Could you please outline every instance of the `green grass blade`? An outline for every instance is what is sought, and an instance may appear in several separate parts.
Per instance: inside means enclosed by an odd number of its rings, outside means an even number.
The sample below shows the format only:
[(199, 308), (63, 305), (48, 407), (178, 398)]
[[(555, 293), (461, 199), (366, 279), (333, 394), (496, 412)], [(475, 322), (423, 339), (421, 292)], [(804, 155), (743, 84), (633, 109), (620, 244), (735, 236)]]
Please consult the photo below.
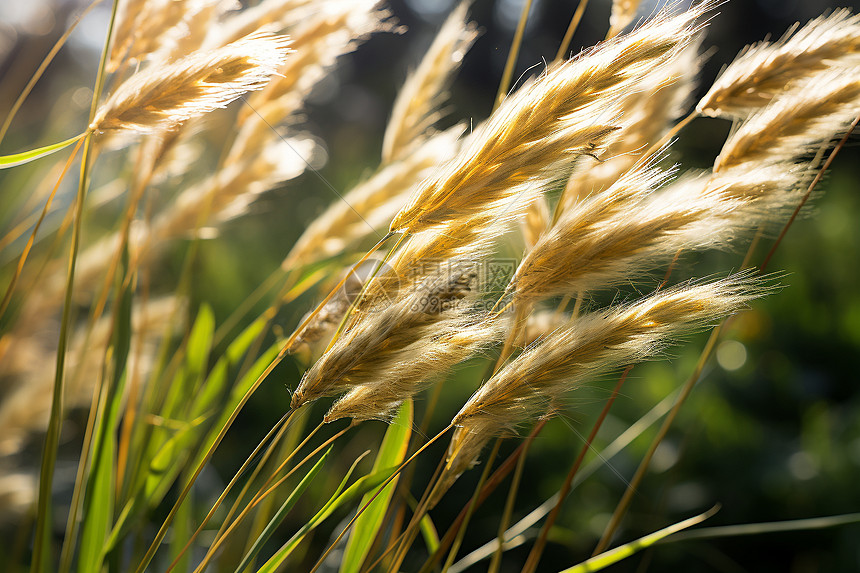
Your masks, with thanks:
[(419, 528), (428, 550), (428, 553), (432, 555), (436, 551), (439, 546), (440, 542), (437, 530), (432, 520), (428, 514), (425, 514), (419, 523)]
[[(395, 479), (385, 487), (384, 491), (373, 501), (356, 521), (347, 543), (340, 569), (340, 573), (358, 573), (370, 549), (383, 520), (398, 480)], [(396, 417), (388, 427), (373, 466), (373, 472), (385, 467), (399, 466), (405, 457), (410, 439), (413, 420), (413, 405), (411, 399), (404, 402)], [(366, 494), (359, 505), (363, 506), (370, 501), (370, 495)]]
[[(102, 566), (103, 549), (110, 530), (113, 517), (117, 450), (115, 436), (124, 407), (124, 388), (127, 380), (126, 372), (132, 332), (132, 299), (131, 284), (122, 288), (124, 273), (119, 273), (119, 294), (112, 343), (108, 353), (112, 358), (112, 374), (104, 393), (103, 409), (97, 417), (92, 456), (92, 463), (84, 501), (84, 516), (78, 562), (78, 571), (100, 571)], [(122, 261), (124, 268), (128, 266), (128, 252), (126, 248)]]
[[(192, 446), (196, 446), (199, 436), (216, 405), (218, 398), (224, 393), (230, 370), (239, 363), (253, 342), (265, 326), (265, 320), (258, 320), (237, 336), (218, 360), (205, 380), (200, 391), (195, 393), (190, 408), (191, 419), (153, 450), (152, 442), (157, 432), (149, 433), (149, 444), (143, 446), (144, 450), (149, 452), (144, 463), (138, 463), (134, 494), (126, 504), (108, 539), (107, 548), (111, 548), (123, 538), (140, 514), (158, 503), (171, 486), (179, 467), (176, 461)], [(199, 338), (192, 334), (188, 347), (194, 346), (199, 350), (206, 347), (205, 339), (209, 338), (208, 327), (204, 328), (205, 312), (202, 308), (191, 331), (199, 331)], [(205, 362), (198, 351), (197, 363)], [(196, 342), (191, 342), (196, 337)]]
[(860, 523), (860, 513), (851, 513), (831, 516), (783, 521), (754, 523), (702, 528), (673, 536), (665, 542), (677, 542), (695, 539), (705, 539), (755, 535), (773, 533), (780, 533), (794, 531), (823, 529), (856, 523)]
[(237, 573), (245, 570), (253, 560), (274, 532), (277, 527), (283, 520), (286, 515), (292, 508), (322, 468), (332, 449), (330, 446), (304, 477), (296, 487), (290, 494), (261, 533), (254, 542), (252, 546), (239, 565), (236, 569)]
[(712, 516), (719, 509), (715, 507), (709, 511), (672, 525), (611, 550), (607, 551), (589, 559), (584, 562), (562, 571), (561, 573), (590, 573), (601, 570), (626, 558), (660, 541), (673, 534), (702, 522)]
[(350, 504), (361, 496), (379, 486), (397, 470), (397, 465), (374, 472), (359, 479), (348, 488), (338, 495), (333, 496), (307, 523), (258, 570), (259, 573), (272, 573), (278, 570), (283, 563), (305, 536), (331, 515), (334, 511), (343, 506)]
[(233, 340), (224, 353), (218, 360), (205, 380), (200, 391), (195, 393), (195, 398), (190, 412), (193, 417), (201, 416), (213, 408), (216, 401), (225, 391), (230, 369), (237, 365), (266, 326), (266, 320), (259, 319), (249, 326)]
[(4, 156), (0, 156), (0, 169), (5, 169), (14, 167), (28, 163), (59, 151), (75, 143), (87, 135), (86, 132), (61, 142), (45, 146), (24, 152)]
[(231, 415), (251, 387), (277, 356), (281, 345), (277, 342), (258, 358), (252, 366), (231, 390), (227, 403), (220, 411), (220, 416), (205, 438), (191, 467), (198, 467), (203, 462), (210, 450), (215, 444), (224, 426), (230, 421)]
[(183, 365), (171, 383), (163, 408), (159, 415), (167, 419), (188, 420), (189, 405), (196, 402), (196, 390), (205, 372), (209, 358), (215, 326), (214, 314), (208, 305), (202, 304), (198, 312), (187, 341)]

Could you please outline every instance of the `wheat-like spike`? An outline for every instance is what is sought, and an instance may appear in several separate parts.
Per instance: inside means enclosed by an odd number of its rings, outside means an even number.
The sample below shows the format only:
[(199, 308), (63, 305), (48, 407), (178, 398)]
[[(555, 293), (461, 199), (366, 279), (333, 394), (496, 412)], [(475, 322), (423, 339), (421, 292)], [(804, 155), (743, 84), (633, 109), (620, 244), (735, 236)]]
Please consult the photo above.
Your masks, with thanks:
[(286, 32), (290, 27), (322, 10), (329, 10), (335, 5), (344, 3), (345, 0), (263, 0), (255, 5), (229, 14), (215, 26), (211, 27), (202, 44), (203, 49), (211, 50), (220, 48), (261, 30), (265, 30), (276, 33)]
[(764, 42), (746, 48), (725, 70), (696, 107), (699, 112), (708, 115), (742, 119), (751, 113), (767, 105), (771, 100), (831, 67), (844, 67), (845, 75), (853, 75), (849, 68), (860, 60), (860, 15), (852, 15), (848, 9), (840, 9), (828, 16), (822, 16), (811, 21), (795, 33), (797, 25), (776, 43)]
[(410, 191), (440, 163), (445, 161), (456, 153), (462, 128), (456, 127), (432, 136), (399, 160), (381, 168), (369, 178), (344, 194), (342, 198), (332, 202), (328, 209), (308, 226), (282, 263), (284, 270), (341, 254), (375, 232), (381, 236), (387, 229), (393, 216), (407, 199)]
[(310, 92), (329, 72), (340, 56), (350, 53), (362, 42), (373, 34), (390, 28), (390, 12), (377, 8), (379, 0), (355, 0), (347, 2), (341, 0), (330, 4), (308, 18), (306, 22), (291, 29), (291, 53), (276, 77), (262, 90), (247, 97), (247, 105), (240, 112), (238, 121), (240, 128), (228, 156), (227, 162), (236, 161), (240, 158), (252, 155), (273, 136), (273, 127), (289, 121), (303, 105)]
[(749, 163), (770, 164), (793, 162), (835, 137), (856, 117), (860, 108), (860, 78), (856, 74), (834, 71), (821, 74), (796, 89), (776, 99), (767, 107), (748, 119), (728, 139), (714, 165), (715, 172)]
[(189, 31), (188, 23), (198, 16), (210, 1), (204, 0), (150, 0), (146, 5), (147, 9), (135, 24), (134, 38), (125, 55), (124, 61), (132, 65), (146, 60), (157, 52), (161, 52), (162, 58), (157, 57), (153, 58), (157, 61), (161, 60), (172, 51), (178, 39), (187, 36)]
[(650, 22), (629, 35), (603, 43), (592, 50), (552, 69), (505, 100), (481, 128), (477, 129), (464, 145), (463, 152), (426, 181), (392, 222), (391, 232), (417, 231), (478, 212), (500, 202), (507, 203), (513, 200), (524, 186), (547, 185), (566, 174), (561, 168), (577, 155), (594, 154), (601, 150), (607, 137), (618, 127), (618, 108), (615, 101), (630, 88), (631, 83), (671, 59), (674, 53), (685, 48), (691, 42), (697, 28), (693, 23), (712, 3), (704, 3), (673, 18), (663, 12)]
[(550, 227), (552, 216), (546, 197), (544, 195), (540, 195), (527, 204), (525, 216), (520, 223), (520, 226), (527, 251), (532, 249), (546, 230)]
[(671, 126), (672, 122), (687, 112), (691, 95), (695, 90), (696, 78), (701, 66), (701, 58), (698, 53), (701, 41), (701, 36), (664, 66), (657, 67), (644, 77), (624, 96), (620, 103), (627, 125), (610, 136), (605, 154), (605, 160), (598, 162), (589, 157), (579, 158), (583, 165), (575, 170), (567, 182), (559, 212), (563, 212), (592, 193), (607, 188), (636, 163), (644, 152), (661, 139)]
[(117, 13), (114, 35), (108, 60), (106, 66), (108, 72), (114, 72), (123, 61), (128, 50), (135, 39), (138, 22), (148, 15), (150, 9), (154, 3), (152, 0), (120, 0)]
[(227, 105), (247, 91), (262, 88), (284, 60), (287, 53), (288, 40), (284, 37), (264, 33), (252, 35), (215, 51), (199, 51), (171, 64), (150, 67), (132, 76), (120, 85), (114, 94), (99, 109), (90, 127), (95, 132), (122, 130), (150, 133), (175, 128), (189, 119)]
[(691, 197), (715, 197), (731, 206), (722, 216), (710, 219), (711, 228), (702, 227), (698, 232), (710, 237), (718, 247), (731, 241), (735, 238), (748, 236), (752, 232), (771, 223), (783, 221), (785, 213), (795, 207), (801, 196), (800, 189), (811, 175), (803, 167), (783, 164), (769, 165), (745, 164), (739, 167), (716, 172), (699, 173), (689, 172), (659, 191), (656, 199), (669, 203), (682, 202)]
[[(512, 281), (515, 298), (522, 301), (539, 299), (560, 294), (587, 290), (605, 280), (629, 258), (639, 254), (668, 233), (676, 231), (696, 220), (700, 214), (695, 208), (692, 212), (677, 210), (668, 205), (645, 216), (641, 208), (647, 196), (669, 177), (669, 173), (643, 165), (628, 172), (609, 188), (582, 202), (564, 214), (557, 224), (545, 233), (520, 264)], [(600, 267), (610, 272), (599, 272)]]
[(445, 472), (449, 481), (473, 464), (477, 455), (490, 438), (513, 432), (520, 425), (551, 414), (564, 400), (565, 396), (583, 382), (617, 367), (642, 361), (658, 355), (674, 338), (694, 328), (709, 324), (743, 308), (747, 302), (764, 294), (767, 290), (747, 272), (708, 284), (692, 284), (656, 292), (637, 302), (588, 314), (553, 332), (527, 349), (487, 381), (462, 408), (451, 422), (458, 427), (452, 439)]
[(328, 422), (347, 417), (357, 420), (376, 419), (389, 420), (392, 412), (406, 399), (414, 396), (442, 378), (458, 364), (490, 346), (501, 341), (507, 324), (503, 317), (494, 317), (485, 313), (462, 312), (438, 321), (422, 337), (399, 352), (393, 354), (384, 368), (380, 368), (376, 377), (372, 382), (357, 386), (334, 403), (323, 419)]
[(803, 169), (782, 164), (775, 166), (747, 166), (707, 177), (687, 178), (683, 183), (659, 192), (651, 192), (668, 177), (668, 173), (642, 165), (631, 170), (608, 189), (583, 201), (564, 214), (558, 222), (523, 259), (511, 283), (515, 301), (528, 302), (556, 295), (587, 292), (633, 280), (667, 262), (680, 251), (727, 247), (734, 240), (779, 217), (797, 197), (794, 191), (798, 182), (806, 175)]
[(446, 91), (462, 61), (478, 34), (475, 24), (466, 22), (468, 3), (463, 1), (451, 14), (443, 25), (417, 68), (405, 81), (395, 101), (390, 119), (385, 130), (382, 149), (382, 161), (387, 163), (401, 158), (428, 136), (431, 128), (440, 118), (442, 114), (439, 108), (446, 98)]
[[(353, 314), (353, 323), (335, 342), (331, 347), (304, 375), (293, 396), (291, 406), (295, 408), (320, 397), (337, 394), (361, 385), (371, 384), (400, 356), (412, 353), (409, 346), (432, 332), (441, 320), (470, 312), (471, 306), (467, 301), (475, 299), (474, 281), (477, 277), (472, 260), (463, 263), (451, 262), (450, 267), (442, 269), (393, 300), (380, 302), (375, 308), (366, 308)], [(470, 279), (463, 282), (464, 275)]]
[(632, 22), (636, 15), (640, 4), (640, 0), (613, 0), (610, 17), (610, 29), (608, 33), (608, 37), (613, 37), (617, 35)]

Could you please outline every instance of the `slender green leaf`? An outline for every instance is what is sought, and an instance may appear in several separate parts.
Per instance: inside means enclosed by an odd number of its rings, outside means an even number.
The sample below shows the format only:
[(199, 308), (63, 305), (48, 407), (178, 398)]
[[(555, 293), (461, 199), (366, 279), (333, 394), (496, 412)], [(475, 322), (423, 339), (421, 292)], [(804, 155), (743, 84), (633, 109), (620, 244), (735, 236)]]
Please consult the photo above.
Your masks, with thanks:
[(718, 508), (714, 507), (709, 511), (672, 525), (611, 550), (605, 552), (595, 556), (582, 563), (562, 571), (561, 573), (590, 573), (598, 571), (629, 557), (642, 550), (673, 534), (697, 524), (707, 519), (715, 513)]
[(252, 546), (235, 571), (240, 572), (247, 568), (277, 528), (291, 509), (319, 472), (323, 466), (333, 447), (329, 447), (326, 451), (290, 494), (261, 533), (254, 542)]
[(6, 169), (25, 164), (56, 152), (65, 148), (75, 143), (87, 135), (85, 132), (74, 137), (58, 143), (45, 146), (21, 153), (3, 156), (0, 156), (0, 169)]
[(439, 546), (440, 540), (437, 531), (433, 522), (429, 515), (425, 514), (418, 524), (428, 550), (428, 553), (432, 555), (436, 551)]
[[(230, 418), (231, 414), (238, 405), (246, 393), (275, 358), (280, 350), (280, 343), (275, 343), (255, 361), (251, 367), (232, 389), (226, 404), (220, 411), (218, 419), (210, 429), (199, 448), (191, 467), (198, 467), (202, 462), (208, 451), (214, 444), (220, 432)], [(285, 404), (289, 401), (285, 398)]]
[[(172, 570), (178, 573), (188, 572), (191, 556), (191, 552), (186, 552), (180, 556), (180, 552), (182, 552), (187, 541), (191, 536), (194, 529), (193, 521), (194, 517), (194, 510), (193, 495), (189, 495), (179, 509), (174, 519), (172, 533), (172, 542), (170, 545), (170, 561), (172, 562), (179, 557), (177, 563)], [(184, 473), (191, 470), (188, 468), (184, 468)]]
[[(129, 528), (139, 514), (160, 501), (161, 497), (170, 486), (176, 475), (175, 471), (168, 475), (169, 464), (165, 461), (170, 459), (169, 450), (176, 451), (179, 447), (176, 441), (194, 438), (202, 426), (227, 382), (230, 369), (240, 361), (250, 346), (265, 326), (266, 320), (258, 320), (247, 328), (235, 338), (213, 368), (203, 385), (201, 392), (195, 396), (191, 414), (195, 417), (151, 454), (147, 463), (139, 466), (141, 475), (136, 478), (139, 482), (134, 495), (125, 505), (108, 538), (107, 548), (111, 550), (127, 533)], [(210, 445), (214, 434), (211, 434), (206, 443)], [(222, 415), (222, 423), (229, 413)]]
[[(340, 573), (358, 573), (369, 551), (382, 523), (398, 480), (394, 479), (370, 504), (354, 524), (345, 550), (340, 569)], [(412, 400), (410, 399), (403, 403), (397, 415), (388, 428), (382, 442), (373, 467), (373, 472), (385, 467), (399, 466), (405, 458), (410, 440), (413, 420), (413, 409)], [(370, 501), (371, 494), (365, 494), (360, 506), (363, 506)]]
[(278, 569), (306, 535), (331, 515), (334, 511), (343, 506), (348, 505), (367, 492), (379, 486), (395, 472), (397, 468), (396, 466), (377, 471), (362, 477), (337, 496), (333, 496), (307, 523), (258, 570), (259, 573), (273, 573)]
[(258, 319), (248, 327), (231, 342), (227, 349), (217, 362), (205, 380), (200, 391), (195, 393), (191, 414), (194, 418), (203, 415), (213, 407), (217, 399), (224, 393), (230, 369), (238, 364), (249, 348), (266, 326), (266, 320)]
[[(103, 551), (113, 518), (116, 471), (116, 432), (123, 409), (124, 388), (127, 379), (126, 371), (132, 331), (132, 301), (131, 282), (123, 289), (125, 271), (118, 274), (118, 287), (119, 291), (112, 340), (108, 355), (112, 360), (111, 377), (105, 387), (97, 414), (89, 479), (85, 490), (83, 523), (78, 561), (80, 571), (98, 571), (102, 569)], [(125, 249), (122, 259), (123, 270), (128, 269), (128, 250)]]

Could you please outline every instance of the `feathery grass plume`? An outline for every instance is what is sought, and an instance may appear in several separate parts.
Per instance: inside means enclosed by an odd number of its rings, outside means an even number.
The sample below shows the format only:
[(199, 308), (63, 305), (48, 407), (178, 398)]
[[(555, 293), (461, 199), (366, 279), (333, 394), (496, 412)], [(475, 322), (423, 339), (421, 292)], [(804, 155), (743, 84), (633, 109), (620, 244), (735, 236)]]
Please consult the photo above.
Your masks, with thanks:
[(225, 106), (247, 91), (262, 88), (282, 63), (287, 53), (288, 40), (284, 37), (266, 33), (252, 35), (214, 51), (199, 51), (171, 64), (152, 66), (124, 81), (98, 111), (90, 127), (95, 132), (126, 130), (148, 133), (175, 128), (186, 120)]
[(806, 174), (801, 167), (748, 165), (716, 175), (684, 179), (683, 183), (652, 193), (670, 174), (643, 164), (630, 170), (608, 189), (584, 200), (562, 215), (558, 222), (524, 258), (512, 279), (508, 290), (514, 290), (514, 302), (533, 302), (543, 298), (604, 288), (634, 279), (668, 261), (680, 251), (727, 247), (734, 241), (779, 216), (796, 200), (796, 185)]
[[(16, 373), (17, 385), (0, 401), (0, 455), (9, 455), (19, 451), (31, 433), (44, 430), (48, 423), (51, 407), (56, 349), (51, 350), (40, 344), (41, 355), (30, 363), (27, 370)], [(65, 388), (64, 400), (70, 408), (88, 406), (91, 401), (93, 388), (100, 376), (104, 349), (111, 335), (113, 326), (112, 317), (104, 317), (97, 322), (90, 337), (88, 346), (83, 346), (86, 339), (83, 329), (74, 336), (70, 347), (68, 361), (70, 376)], [(146, 307), (135, 309), (132, 319), (133, 336), (144, 336), (141, 356), (134, 352), (129, 355), (129, 371), (142, 366), (143, 370), (147, 370), (155, 354), (157, 340), (164, 333), (180, 302), (173, 296), (149, 302)], [(134, 366), (137, 360), (141, 361), (139, 366)]]
[[(213, 4), (213, 0), (148, 0), (140, 17), (135, 23), (132, 40), (123, 57), (123, 62), (134, 65), (151, 58), (157, 62), (165, 60), (167, 55), (171, 53), (180, 39), (187, 36), (189, 32), (189, 23), (200, 16), (201, 11), (209, 4)], [(160, 53), (162, 57), (153, 57), (156, 52)]]
[(344, 2), (344, 0), (262, 0), (258, 4), (230, 13), (214, 26), (210, 28), (201, 48), (210, 50), (220, 48), (258, 31), (265, 30), (280, 33), (296, 23), (311, 16), (322, 8), (328, 9), (331, 5)]
[(337, 394), (361, 385), (373, 384), (385, 370), (400, 359), (414, 354), (410, 346), (434, 330), (440, 321), (467, 311), (470, 305), (459, 301), (464, 298), (473, 299), (476, 295), (473, 288), (476, 275), (474, 259), (467, 259), (461, 262), (450, 261), (437, 272), (429, 276), (394, 300), (375, 308), (353, 313), (353, 322), (336, 340), (329, 350), (305, 373), (292, 398), (291, 407), (296, 408), (318, 398)]
[(795, 166), (781, 164), (760, 166), (753, 163), (714, 173), (710, 172), (698, 173), (688, 172), (656, 193), (659, 200), (671, 203), (684, 200), (691, 197), (714, 196), (731, 204), (731, 209), (712, 220), (712, 227), (708, 232), (718, 248), (736, 238), (747, 236), (752, 232), (773, 222), (782, 222), (784, 214), (794, 208), (801, 196), (799, 189), (805, 186), (810, 174), (803, 165)]
[(832, 67), (839, 68), (843, 66), (845, 75), (852, 75), (850, 68), (860, 60), (860, 15), (852, 15), (848, 9), (840, 9), (828, 16), (822, 16), (811, 21), (794, 34), (797, 24), (776, 43), (764, 42), (745, 48), (724, 71), (696, 107), (699, 112), (706, 115), (742, 119), (751, 113), (765, 106), (774, 98)]
[(542, 195), (537, 197), (528, 204), (525, 215), (520, 225), (524, 240), (527, 250), (531, 250), (538, 241), (542, 235), (549, 227), (552, 219), (552, 215), (546, 197)]
[(272, 127), (282, 124), (293, 116), (301, 107), (314, 86), (326, 76), (335, 64), (338, 57), (349, 53), (374, 33), (391, 29), (390, 12), (378, 8), (379, 0), (342, 0), (325, 4), (304, 23), (290, 30), (291, 48), (290, 56), (266, 88), (250, 96), (246, 107), (239, 114), (240, 129), (229, 155), (228, 162), (239, 156), (254, 154), (261, 141), (271, 136)]
[[(393, 255), (386, 266), (367, 284), (361, 298), (355, 302), (355, 310), (346, 325), (347, 331), (364, 318), (364, 313), (375, 313), (378, 308), (414, 289), (423, 281), (429, 280), (453, 261), (458, 265), (463, 261), (477, 262), (483, 259), (497, 240), (506, 233), (510, 225), (510, 213), (497, 209), (454, 221), (411, 236)], [(290, 353), (298, 350), (301, 340), (308, 337), (307, 331), (312, 330), (313, 322), (297, 333), (296, 342), (289, 349)]]
[(628, 35), (608, 41), (581, 55), (550, 70), (506, 99), (490, 118), (467, 139), (460, 154), (422, 184), (410, 201), (392, 221), (391, 231), (417, 232), (428, 227), (473, 214), (497, 204), (515, 201), (522, 189), (546, 186), (569, 174), (571, 159), (583, 155), (594, 155), (601, 151), (609, 135), (618, 128), (620, 110), (615, 101), (635, 85), (635, 81), (671, 59), (675, 53), (689, 45), (698, 29), (693, 22), (714, 4), (706, 2), (674, 17), (663, 11), (650, 22)]
[[(258, 155), (243, 162), (224, 167), (212, 175), (182, 191), (171, 204), (155, 216), (151, 225), (133, 225), (129, 238), (129, 249), (137, 268), (149, 267), (156, 263), (169, 245), (169, 241), (188, 237), (208, 226), (218, 224), (242, 214), (250, 203), (262, 193), (272, 189), (276, 184), (298, 177), (313, 161), (318, 149), (317, 144), (311, 138), (292, 138), (288, 140), (275, 142)], [(113, 233), (83, 250), (77, 260), (75, 290), (78, 296), (95, 291), (101, 284), (106, 264), (115, 253), (120, 240), (119, 233)], [(27, 305), (34, 316), (46, 311), (53, 313), (62, 299), (65, 283), (64, 276), (56, 274), (48, 277), (37, 296), (28, 297)], [(209, 226), (203, 234), (211, 238), (217, 229)]]
[(631, 257), (636, 256), (669, 233), (675, 232), (696, 220), (700, 214), (700, 209), (676, 209), (668, 204), (646, 214), (641, 208), (652, 191), (669, 177), (670, 173), (643, 165), (630, 170), (607, 189), (583, 201), (564, 213), (559, 221), (545, 233), (521, 262), (509, 286), (518, 301), (534, 300), (565, 293), (585, 291), (621, 280), (627, 276), (627, 262)]
[(440, 320), (419, 339), (394, 355), (385, 368), (379, 370), (375, 380), (356, 387), (335, 402), (323, 419), (328, 422), (347, 417), (357, 420), (375, 419), (388, 420), (403, 400), (414, 396), (442, 378), (458, 364), (502, 340), (507, 324), (507, 316), (495, 317), (486, 312), (475, 312), (468, 307)]
[(466, 54), (478, 36), (476, 24), (466, 22), (468, 2), (463, 2), (453, 11), (441, 28), (433, 42), (426, 52), (419, 66), (406, 80), (397, 97), (384, 135), (382, 149), (382, 161), (386, 163), (402, 158), (431, 134), (431, 128), (441, 117), (440, 107), (447, 97), (446, 91)]
[(678, 336), (694, 328), (709, 324), (743, 308), (747, 302), (766, 293), (766, 288), (749, 273), (740, 273), (729, 278), (706, 284), (690, 284), (654, 293), (636, 302), (584, 315), (535, 343), (499, 371), (476, 392), (453, 419), (456, 430), (451, 442), (445, 473), (440, 481), (449, 484), (474, 462), (478, 453), (491, 438), (515, 432), (518, 426), (552, 414), (563, 402), (566, 395), (585, 381), (617, 367), (642, 361), (656, 356)]
[(297, 241), (281, 265), (285, 271), (296, 266), (338, 255), (358, 245), (360, 241), (376, 233), (381, 236), (387, 229), (393, 216), (406, 201), (413, 187), (429, 174), (431, 170), (454, 155), (458, 148), (458, 139), (464, 129), (458, 126), (432, 136), (399, 160), (381, 168), (369, 178), (343, 195), (342, 199), (334, 200), (326, 211), (312, 222)]
[(640, 0), (613, 0), (610, 17), (610, 29), (608, 33), (608, 37), (613, 37), (617, 35), (632, 22), (636, 15), (640, 4)]
[(796, 161), (804, 155), (815, 151), (820, 145), (829, 141), (846, 128), (857, 115), (860, 108), (860, 77), (856, 74), (833, 71), (820, 74), (806, 83), (776, 99), (768, 106), (748, 119), (728, 138), (714, 164), (715, 172), (749, 163), (766, 164), (790, 163)]
[(493, 247), (510, 229), (518, 210), (529, 204), (524, 203), (520, 206), (507, 210), (500, 207), (447, 223), (410, 236), (408, 240), (390, 259), (387, 268), (376, 276), (368, 285), (363, 296), (355, 305), (360, 313), (366, 308), (374, 308), (399, 292), (404, 292), (437, 273), (452, 261), (470, 261), (475, 262), (483, 260)]
[(598, 162), (589, 157), (577, 159), (584, 164), (577, 168), (568, 180), (558, 208), (559, 214), (591, 193), (608, 187), (635, 164), (646, 150), (661, 139), (671, 126), (672, 122), (684, 115), (689, 107), (702, 59), (699, 54), (701, 35), (665, 65), (656, 67), (648, 74), (642, 77), (630, 91), (622, 96), (621, 105), (627, 125), (610, 136), (605, 155), (606, 159)]
[(137, 24), (142, 19), (149, 15), (149, 11), (154, 3), (149, 0), (120, 0), (117, 13), (117, 17), (110, 54), (106, 66), (108, 73), (116, 70), (124, 60), (126, 54), (136, 37)]

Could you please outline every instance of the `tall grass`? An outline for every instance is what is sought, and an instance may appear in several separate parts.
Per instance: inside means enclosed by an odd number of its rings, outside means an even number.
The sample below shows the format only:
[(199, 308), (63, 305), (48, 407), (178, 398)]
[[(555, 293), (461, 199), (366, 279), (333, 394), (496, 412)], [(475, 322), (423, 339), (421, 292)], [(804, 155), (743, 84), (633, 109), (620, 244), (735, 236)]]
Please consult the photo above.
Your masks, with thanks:
[[(789, 229), (822, 187), (822, 176), (849, 141), (860, 111), (860, 16), (840, 9), (741, 52), (707, 89), (698, 89), (710, 21), (719, 21), (720, 2), (671, 5), (646, 16), (634, 1), (613, 1), (602, 43), (529, 71), (507, 92), (530, 12), (526, 3), (497, 96), (486, 100), (487, 119), (467, 124), (448, 96), (481, 31), (466, 3), (454, 7), (400, 88), (381, 136), (380, 160), (345, 192), (322, 164), (350, 157), (350, 145), (318, 138), (308, 106), (337, 76), (336, 65), (376, 35), (404, 32), (393, 11), (375, 0), (266, 0), (237, 7), (226, 1), (114, 0), (87, 118), (57, 126), (36, 122), (57, 142), (0, 157), (6, 188), (2, 201), (3, 302), (0, 314), (0, 521), (17, 525), (0, 552), (10, 570), (53, 571), (407, 571), (517, 570), (597, 571), (658, 543), (672, 542), (716, 512), (707, 495), (677, 486), (680, 433), (729, 427), (738, 452), (763, 439), (715, 387), (692, 392), (707, 374), (740, 369), (762, 326), (761, 298), (780, 299), (796, 279), (775, 267)], [(687, 538), (841, 527), (860, 521), (848, 503), (794, 515), (752, 515), (761, 524), (691, 530)], [(234, 218), (269, 220), (262, 206), (278, 207), (301, 231), (255, 229), (258, 236), (298, 236), (290, 245), (277, 245), (280, 262), (250, 252), (230, 261)], [(804, 480), (829, 460), (820, 451), (834, 440), (824, 411), (784, 471)], [(331, 206), (310, 218), (301, 191), (314, 183), (332, 196)], [(687, 452), (731, 473), (731, 448), (710, 453)], [(249, 271), (263, 279), (251, 293), (233, 276)], [(674, 367), (636, 365), (682, 352)], [(696, 127), (724, 120), (724, 138)], [(584, 1), (572, 16), (572, 32), (588, 8)], [(712, 149), (704, 163), (694, 146)]]

